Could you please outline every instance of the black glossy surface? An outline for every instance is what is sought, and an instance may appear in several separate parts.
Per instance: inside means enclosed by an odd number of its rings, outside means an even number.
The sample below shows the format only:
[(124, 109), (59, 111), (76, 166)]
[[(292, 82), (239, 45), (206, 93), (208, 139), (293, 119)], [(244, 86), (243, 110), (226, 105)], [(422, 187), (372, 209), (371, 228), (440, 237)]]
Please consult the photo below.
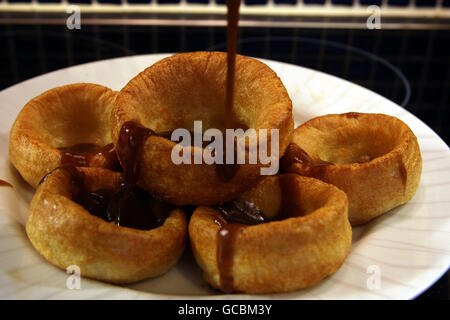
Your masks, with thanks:
[(245, 4), (248, 5), (262, 5), (267, 4), (268, 0), (244, 0)]
[(187, 0), (187, 3), (202, 4), (209, 4), (209, 0)]
[(304, 0), (304, 2), (303, 0), (304, 4), (314, 4), (316, 5), (321, 4), (325, 4), (325, 0)]
[(68, 0), (68, 3), (75, 4), (91, 4), (92, 2), (92, 0)]
[(436, 4), (436, 0), (415, 0), (415, 5), (418, 7), (434, 7)]
[(353, 5), (353, 0), (331, 0), (332, 4), (339, 5), (344, 5), (349, 6)]
[(360, 4), (363, 5), (378, 5), (380, 6), (382, 2), (381, 0), (360, 0)]
[(131, 4), (147, 4), (153, 2), (150, 0), (128, 0), (128, 3)]
[(277, 4), (293, 5), (297, 4), (297, 0), (274, 0), (274, 3)]
[(410, 2), (410, 0), (388, 0), (388, 4), (394, 6), (408, 6)]

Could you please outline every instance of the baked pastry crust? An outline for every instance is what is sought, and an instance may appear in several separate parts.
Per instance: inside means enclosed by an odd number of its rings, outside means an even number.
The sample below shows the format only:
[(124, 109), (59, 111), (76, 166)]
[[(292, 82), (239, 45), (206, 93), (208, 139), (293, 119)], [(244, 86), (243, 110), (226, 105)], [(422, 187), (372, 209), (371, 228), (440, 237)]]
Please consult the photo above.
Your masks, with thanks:
[[(184, 250), (187, 230), (187, 223), (184, 211), (175, 208), (166, 219), (162, 226), (149, 230), (140, 230), (115, 225), (93, 215), (86, 211), (83, 207), (72, 201), (71, 173), (63, 169), (55, 169), (37, 189), (30, 206), (29, 213), (29, 219), (26, 225), (26, 232), (35, 249), (47, 260), (58, 267), (64, 269), (71, 265), (76, 265), (80, 268), (82, 276), (114, 283), (129, 283), (160, 275), (166, 272), (176, 264)], [(102, 168), (76, 168), (84, 173), (84, 183), (91, 191), (112, 188), (119, 184), (119, 174)]]
[[(36, 188), (41, 179), (50, 171), (62, 165), (62, 154), (58, 148), (67, 147), (82, 143), (92, 143), (100, 146), (104, 146), (112, 142), (110, 131), (110, 119), (111, 109), (117, 93), (103, 86), (89, 83), (77, 83), (54, 88), (43, 93), (29, 101), (20, 112), (13, 125), (10, 132), (9, 155), (12, 163), (23, 177), (32, 187)], [(108, 167), (108, 161), (101, 153), (92, 157), (89, 162), (89, 166), (100, 167)]]
[[(347, 193), (349, 201), (349, 219), (352, 225), (359, 225), (367, 222), (391, 209), (407, 202), (412, 198), (418, 187), (422, 169), (422, 158), (416, 136), (406, 124), (397, 118), (382, 114), (353, 113), (327, 115), (311, 119), (297, 128), (294, 133), (292, 142), (301, 148), (311, 157), (314, 162), (328, 161), (335, 164), (312, 168), (309, 164), (294, 162), (284, 168), (285, 172), (291, 172), (320, 179), (336, 186)], [(289, 158), (292, 148), (288, 148), (285, 158)]]
[[(203, 130), (210, 128), (224, 129), (226, 85), (226, 53), (218, 52), (193, 52), (173, 55), (154, 64), (139, 74), (126, 85), (120, 92), (112, 112), (112, 135), (116, 147), (120, 130), (123, 124), (129, 121), (134, 121), (158, 133), (172, 131), (178, 128), (186, 128), (192, 132), (195, 120), (202, 120)], [(262, 178), (260, 174), (260, 164), (241, 164), (236, 175), (228, 182), (221, 181), (216, 174), (215, 165), (201, 164), (185, 164), (175, 165), (171, 159), (171, 152), (176, 143), (158, 136), (151, 136), (146, 141), (141, 162), (141, 171), (139, 183), (143, 188), (165, 201), (178, 205), (213, 205), (235, 198), (245, 190)], [(279, 153), (281, 157), (290, 141), (293, 129), (292, 103), (284, 86), (274, 71), (258, 60), (238, 55), (236, 62), (235, 89), (236, 87), (233, 113), (236, 126), (257, 129), (279, 129)]]
[[(278, 176), (267, 177), (252, 189), (244, 194), (241, 199), (253, 202), (269, 215), (280, 214), (284, 197), (288, 194), (290, 203), (285, 213), (291, 218), (246, 227), (237, 234), (234, 245), (233, 264), (231, 271), (234, 291), (252, 293), (286, 292), (311, 286), (339, 269), (349, 252), (352, 239), (352, 232), (347, 215), (347, 198), (344, 192), (333, 186), (316, 179), (301, 176), (294, 174), (287, 174)], [(216, 221), (222, 219), (222, 214), (216, 209), (209, 207), (198, 207), (192, 215), (189, 225), (189, 233), (192, 249), (198, 264), (203, 271), (205, 280), (215, 288), (223, 289), (218, 261), (218, 243), (220, 226)]]

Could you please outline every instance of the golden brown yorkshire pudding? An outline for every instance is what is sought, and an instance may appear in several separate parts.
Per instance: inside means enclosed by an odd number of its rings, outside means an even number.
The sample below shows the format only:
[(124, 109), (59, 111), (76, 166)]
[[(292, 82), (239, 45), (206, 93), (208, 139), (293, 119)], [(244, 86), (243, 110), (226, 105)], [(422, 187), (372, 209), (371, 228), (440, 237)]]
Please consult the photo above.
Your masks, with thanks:
[[(80, 268), (81, 275), (100, 280), (115, 283), (128, 283), (138, 281), (145, 278), (157, 276), (166, 272), (176, 264), (184, 249), (187, 230), (187, 222), (184, 212), (178, 209), (173, 209), (167, 212), (168, 216), (161, 221), (162, 225), (149, 230), (142, 230), (116, 225), (90, 213), (82, 206), (74, 201), (80, 197), (80, 192), (90, 192), (95, 197), (94, 202), (98, 200), (105, 190), (111, 190), (119, 185), (119, 173), (101, 168), (85, 168), (65, 167), (56, 169), (45, 178), (38, 188), (32, 200), (29, 211), (29, 219), (26, 225), (26, 232), (32, 244), (43, 257), (56, 266), (65, 269), (69, 266), (76, 265)], [(80, 182), (85, 189), (79, 190)]]
[[(225, 126), (226, 78), (227, 63), (226, 53), (216, 52), (193, 52), (173, 55), (154, 64), (136, 76), (120, 91), (112, 112), (112, 137), (117, 148), (120, 131), (124, 124), (133, 121), (158, 133), (167, 133), (181, 127), (193, 132), (194, 120), (201, 120), (203, 131), (214, 127), (223, 131)], [(234, 198), (259, 180), (261, 163), (255, 164), (242, 164), (229, 182), (219, 178), (214, 164), (174, 164), (171, 158), (171, 152), (176, 143), (160, 136), (152, 135), (144, 143), (141, 159), (141, 171), (138, 182), (144, 189), (168, 202), (180, 205), (207, 205), (218, 204)], [(292, 104), (287, 92), (279, 78), (270, 68), (260, 61), (242, 56), (237, 56), (235, 80), (235, 96), (232, 114), (236, 128), (251, 129), (279, 129), (279, 156), (283, 154), (290, 140), (293, 129)], [(198, 147), (187, 146), (193, 150)]]
[(382, 114), (353, 113), (328, 115), (315, 118), (308, 121), (296, 129), (292, 141), (281, 163), (284, 172), (292, 172), (317, 178), (334, 185), (346, 192), (349, 200), (349, 219), (352, 225), (363, 224), (393, 208), (410, 200), (417, 190), (422, 170), (422, 160), (419, 146), (415, 135), (405, 123), (394, 117)]
[(117, 93), (105, 87), (99, 85), (86, 83), (78, 83), (55, 88), (45, 92), (29, 101), (20, 112), (11, 129), (10, 134), (9, 154), (12, 163), (23, 177), (31, 186), (36, 187), (41, 179), (49, 172), (55, 168), (65, 164), (73, 164), (79, 166), (89, 166), (113, 168), (117, 162), (110, 133), (110, 112)]
[(345, 193), (333, 186), (316, 179), (301, 176), (294, 174), (268, 177), (261, 181), (252, 189), (244, 194), (239, 200), (249, 208), (259, 207), (266, 216), (276, 220), (265, 223), (249, 226), (237, 223), (227, 223), (220, 210), (210, 207), (198, 207), (192, 215), (189, 225), (189, 231), (191, 246), (197, 262), (203, 271), (205, 280), (214, 287), (226, 292), (266, 293), (290, 291), (311, 286), (339, 269), (348, 254), (351, 244), (352, 232), (347, 215), (348, 202)]

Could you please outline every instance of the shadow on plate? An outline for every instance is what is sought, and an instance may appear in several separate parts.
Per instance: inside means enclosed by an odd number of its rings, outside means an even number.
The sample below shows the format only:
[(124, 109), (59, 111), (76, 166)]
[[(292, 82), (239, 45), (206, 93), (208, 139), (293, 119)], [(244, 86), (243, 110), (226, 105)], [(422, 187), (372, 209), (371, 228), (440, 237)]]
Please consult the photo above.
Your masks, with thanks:
[(215, 295), (221, 293), (212, 288), (203, 280), (201, 268), (197, 265), (189, 244), (188, 244), (178, 264), (168, 272), (162, 276), (141, 281), (137, 283), (124, 286), (130, 289), (149, 293), (175, 295), (196, 296)]

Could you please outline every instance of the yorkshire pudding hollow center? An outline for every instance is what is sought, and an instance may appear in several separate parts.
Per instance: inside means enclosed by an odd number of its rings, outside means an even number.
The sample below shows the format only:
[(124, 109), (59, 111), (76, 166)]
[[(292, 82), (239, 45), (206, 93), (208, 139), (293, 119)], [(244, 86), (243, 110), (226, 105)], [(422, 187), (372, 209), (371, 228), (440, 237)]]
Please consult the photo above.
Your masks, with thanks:
[(48, 91), (35, 99), (35, 108), (27, 108), (28, 116), (33, 120), (33, 124), (29, 125), (30, 133), (46, 144), (57, 149), (70, 147), (82, 144), (90, 144), (102, 147), (112, 142), (110, 134), (110, 111), (116, 95), (113, 91), (105, 87), (98, 85), (81, 83), (65, 86)]
[(261, 181), (257, 186), (243, 194), (239, 199), (226, 203), (218, 207), (221, 212), (224, 219), (229, 222), (250, 225), (265, 223), (272, 221), (278, 221), (294, 217), (305, 216), (325, 205), (325, 197), (315, 196), (314, 192), (308, 190), (299, 184), (295, 174), (285, 174), (278, 176), (268, 177)]
[(315, 161), (322, 161), (337, 165), (342, 165), (358, 163), (365, 163), (389, 153), (397, 147), (401, 142), (405, 133), (399, 127), (391, 117), (384, 117), (375, 119), (367, 114), (354, 113), (332, 116), (320, 117), (306, 123), (301, 130), (301, 134), (294, 136), (294, 142), (300, 146)]
[[(116, 173), (97, 168), (98, 171), (83, 171), (83, 169), (70, 166), (65, 166), (55, 170), (44, 179), (43, 184), (55, 171), (62, 171), (64, 176), (60, 181), (62, 190), (65, 190), (64, 194), (72, 200), (83, 207), (87, 212), (104, 220), (120, 226), (143, 230), (149, 230), (161, 226), (171, 211), (174, 207), (158, 201), (144, 190), (133, 184), (123, 184), (123, 178)], [(95, 175), (101, 175), (110, 176), (103, 179)]]

